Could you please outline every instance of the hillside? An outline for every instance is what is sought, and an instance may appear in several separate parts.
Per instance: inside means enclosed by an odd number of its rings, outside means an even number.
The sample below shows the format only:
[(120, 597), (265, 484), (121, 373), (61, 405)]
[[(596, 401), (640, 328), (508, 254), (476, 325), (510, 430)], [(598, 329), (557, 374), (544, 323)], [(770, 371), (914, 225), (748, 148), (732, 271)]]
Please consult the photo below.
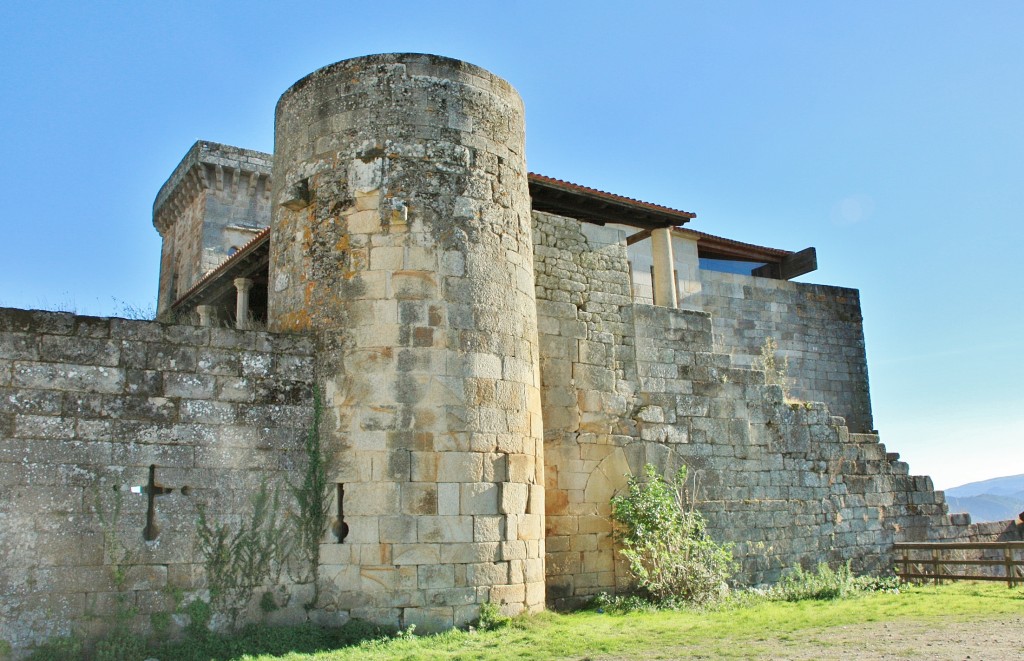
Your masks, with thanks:
[(945, 490), (946, 495), (959, 497), (974, 496), (985, 494), (1024, 497), (1024, 474), (1001, 477), (966, 484)]
[(998, 521), (1016, 518), (1024, 509), (1024, 474), (991, 479), (967, 484), (945, 490), (950, 512), (969, 512), (974, 522)]

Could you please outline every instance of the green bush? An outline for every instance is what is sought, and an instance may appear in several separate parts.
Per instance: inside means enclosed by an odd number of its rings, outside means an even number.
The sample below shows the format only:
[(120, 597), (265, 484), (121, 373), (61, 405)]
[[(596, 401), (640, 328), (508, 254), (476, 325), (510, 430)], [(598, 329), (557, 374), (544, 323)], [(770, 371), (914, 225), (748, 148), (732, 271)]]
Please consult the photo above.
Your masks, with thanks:
[(673, 479), (667, 480), (658, 474), (654, 466), (645, 465), (643, 477), (630, 477), (626, 492), (612, 497), (612, 519), (621, 526), (617, 536), (623, 547), (621, 552), (640, 588), (654, 602), (661, 605), (672, 605), (682, 602), (701, 605), (715, 601), (727, 592), (726, 581), (734, 570), (731, 544), (719, 545), (707, 535), (705, 519), (688, 500), (685, 489), (686, 471), (685, 465)]
[(142, 636), (134, 633), (122, 627), (116, 629), (100, 639), (96, 643), (92, 658), (96, 661), (137, 661), (148, 657), (146, 639)]
[(860, 590), (856, 577), (852, 573), (848, 562), (835, 570), (831, 569), (827, 563), (820, 563), (814, 572), (806, 571), (798, 566), (769, 591), (770, 599), (784, 601), (817, 600), (829, 600), (847, 597)]
[(901, 591), (902, 584), (898, 576), (893, 575), (885, 576), (873, 576), (868, 575), (855, 577), (854, 580), (857, 590), (864, 592), (880, 592), (897, 594)]
[(83, 644), (81, 639), (75, 636), (53, 638), (35, 647), (26, 658), (30, 661), (65, 661), (81, 658), (83, 653)]
[(494, 630), (505, 626), (510, 623), (512, 618), (502, 614), (498, 605), (491, 603), (485, 603), (481, 605), (480, 612), (477, 622), (477, 628), (481, 630)]
[(624, 614), (642, 612), (650, 612), (657, 609), (657, 605), (637, 595), (612, 595), (606, 592), (601, 592), (593, 598), (588, 605), (589, 609), (602, 613)]

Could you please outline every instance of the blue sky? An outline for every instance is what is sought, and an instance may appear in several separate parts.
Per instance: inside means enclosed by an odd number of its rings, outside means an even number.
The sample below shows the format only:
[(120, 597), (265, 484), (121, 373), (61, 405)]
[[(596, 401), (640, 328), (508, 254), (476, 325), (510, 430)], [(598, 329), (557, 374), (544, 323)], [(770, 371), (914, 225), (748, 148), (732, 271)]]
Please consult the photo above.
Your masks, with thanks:
[(532, 171), (698, 213), (693, 229), (787, 249), (818, 248), (820, 269), (801, 280), (856, 287), (862, 295), (875, 417), (884, 442), (941, 487), (1024, 471), (1024, 319), (1020, 252), (1024, 237), (1024, 4), (1016, 2), (702, 2), (361, 2), (245, 3), (226, 0), (214, 3), (13, 2), (0, 5), (0, 91), (0, 305), (73, 309), (103, 315), (154, 304), (160, 239), (151, 224), (151, 204), (160, 186), (196, 138), (272, 152), (274, 103), (285, 89), (304, 75), (333, 61), (376, 52), (431, 52), (468, 60), (510, 80), (527, 104), (527, 160)]

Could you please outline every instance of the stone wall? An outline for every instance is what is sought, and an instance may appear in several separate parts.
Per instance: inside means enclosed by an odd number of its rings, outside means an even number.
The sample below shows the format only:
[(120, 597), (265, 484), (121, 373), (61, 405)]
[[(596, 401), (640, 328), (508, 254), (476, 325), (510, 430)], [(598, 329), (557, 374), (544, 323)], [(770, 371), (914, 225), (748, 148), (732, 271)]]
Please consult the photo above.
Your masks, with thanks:
[(730, 354), (735, 365), (750, 366), (756, 362), (767, 337), (773, 337), (779, 346), (778, 354), (788, 359), (791, 396), (799, 400), (825, 402), (834, 414), (844, 417), (850, 429), (859, 433), (873, 430), (862, 319), (858, 290), (851, 289), (700, 270), (701, 292), (687, 300), (687, 306), (711, 313), (717, 351)]
[(541, 351), (541, 396), (544, 418), (547, 601), (549, 606), (565, 606), (576, 597), (614, 590), (625, 577), (617, 563), (611, 534), (609, 500), (615, 487), (622, 484), (630, 467), (623, 459), (623, 448), (633, 445), (638, 433), (632, 416), (636, 407), (637, 372), (633, 348), (633, 308), (623, 232), (541, 212), (533, 212), (538, 323)]
[(203, 272), (200, 267), (202, 254), (203, 224), (205, 205), (205, 196), (200, 194), (181, 206), (174, 224), (168, 226), (162, 234), (161, 265), (158, 298), (158, 306), (161, 313), (170, 308), (171, 304), (202, 276)]
[[(136, 612), (133, 625), (148, 628), (151, 614), (172, 612), (177, 604), (174, 594), (190, 600), (205, 586), (201, 555), (195, 552), (197, 507), (203, 504), (211, 522), (228, 522), (236, 531), (251, 509), (250, 499), (264, 482), (283, 491), (303, 473), (303, 442), (311, 423), (312, 344), (307, 336), (276, 336), (263, 332), (162, 325), (152, 322), (76, 316), (70, 314), (0, 309), (0, 558), (0, 637), (18, 648), (74, 629), (90, 636), (108, 626), (116, 612)], [(289, 602), (284, 592), (278, 617), (306, 617), (302, 607), (308, 588), (294, 587)], [(149, 527), (146, 487), (152, 466), (156, 483), (173, 491), (154, 497), (154, 528)]]
[(907, 465), (888, 453), (874, 434), (855, 434), (822, 403), (788, 403), (778, 386), (765, 386), (763, 373), (735, 363), (730, 355), (716, 351), (717, 327), (713, 314), (631, 303), (624, 233), (536, 211), (533, 215), (541, 363), (542, 402), (545, 422), (548, 606), (571, 606), (602, 590), (626, 589), (630, 581), (614, 550), (609, 499), (648, 463), (669, 475), (685, 464), (712, 535), (719, 541), (734, 542), (742, 568), (737, 577), (741, 583), (771, 582), (787, 568), (851, 560), (856, 570), (886, 570), (892, 566), (891, 545), (894, 541), (936, 540), (961, 536), (965, 529), (950, 522), (942, 497), (926, 477), (909, 476)]
[(641, 421), (640, 432), (643, 440), (679, 440), (670, 447), (677, 463), (686, 463), (694, 480), (693, 488), (715, 538), (736, 543), (736, 555), (743, 565), (738, 579), (748, 583), (774, 582), (787, 567), (812, 566), (820, 561), (851, 562), (855, 571), (887, 571), (892, 567), (891, 544), (896, 541), (937, 541), (964, 533), (950, 521), (941, 493), (936, 493), (929, 477), (908, 475), (908, 465), (888, 453), (875, 434), (854, 434), (822, 402), (785, 402), (779, 386), (765, 386), (762, 372), (732, 365), (731, 356), (713, 352), (710, 338), (713, 319), (702, 313), (637, 305), (636, 340), (643, 416), (655, 423), (656, 434), (645, 434), (648, 424)]
[[(994, 522), (982, 522), (970, 524), (966, 539), (972, 542), (991, 542), (1024, 541), (1024, 525), (1019, 519)], [(969, 514), (966, 518), (969, 522)]]
[[(394, 301), (395, 335), (364, 310), (366, 340), (384, 343), (339, 355), (337, 333), (289, 335), (0, 309), (0, 552), (6, 560), (0, 570), (0, 636), (18, 648), (72, 630), (98, 634), (117, 612), (131, 612), (139, 629), (191, 598), (210, 598), (195, 526), (202, 505), (210, 520), (240, 529), (262, 484), (277, 485), (286, 501), (305, 467), (304, 441), (313, 422), (313, 368), (340, 367), (384, 379), (394, 400), (367, 399), (367, 406), (330, 392), (321, 438), (331, 441), (344, 421), (346, 434), (326, 451), (348, 496), (330, 501), (334, 524), (319, 546), (319, 601), (307, 612), (315, 591), (309, 570), (279, 575), (271, 621), (342, 623), (349, 616), (436, 627), (469, 620), (485, 600), (503, 602), (507, 611), (538, 607), (546, 562), (547, 604), (554, 607), (574, 606), (597, 592), (628, 589), (630, 581), (612, 540), (609, 499), (648, 463), (667, 474), (685, 464), (714, 538), (735, 543), (742, 583), (770, 582), (791, 566), (851, 560), (857, 570), (886, 570), (894, 541), (1007, 538), (1020, 528), (968, 526), (967, 518), (947, 515), (942, 495), (871, 435), (854, 433), (822, 403), (787, 403), (778, 386), (765, 386), (762, 374), (715, 350), (711, 314), (632, 303), (623, 232), (548, 214), (533, 213), (534, 280), (540, 350), (522, 328), (502, 335), (508, 317), (477, 306), (468, 312), (498, 325), (485, 328), (453, 324), (460, 299), (429, 304), (415, 297)], [(517, 368), (532, 351), (540, 351), (540, 398), (536, 394), (536, 373)], [(513, 353), (487, 358), (488, 342), (507, 342)], [(147, 499), (150, 469), (157, 485), (172, 491)], [(542, 433), (532, 407), (543, 406), (543, 449), (534, 441)], [(418, 327), (434, 329), (430, 345), (421, 344)], [(263, 616), (250, 600), (242, 618)], [(419, 391), (442, 400), (406, 398)]]

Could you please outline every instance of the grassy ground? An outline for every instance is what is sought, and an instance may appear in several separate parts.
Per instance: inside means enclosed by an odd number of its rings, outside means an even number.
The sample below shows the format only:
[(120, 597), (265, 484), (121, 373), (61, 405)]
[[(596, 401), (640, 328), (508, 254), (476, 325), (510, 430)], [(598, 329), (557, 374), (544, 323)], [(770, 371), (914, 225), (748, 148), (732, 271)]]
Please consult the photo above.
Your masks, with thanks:
[[(350, 659), (541, 659), (646, 658), (825, 658), (849, 655), (851, 645), (858, 646), (857, 631), (873, 632), (880, 627), (897, 634), (901, 626), (927, 633), (958, 626), (969, 631), (987, 622), (1005, 627), (1008, 621), (1019, 630), (1024, 626), (1024, 589), (997, 584), (958, 583), (943, 586), (907, 588), (899, 594), (877, 593), (839, 601), (776, 602), (726, 608), (710, 612), (662, 612), (619, 615), (590, 612), (562, 615), (551, 613), (520, 619), (498, 630), (470, 632), (455, 631), (435, 636), (370, 642), (357, 646), (313, 655), (293, 654), (283, 657), (294, 661), (309, 659), (339, 661)], [(895, 639), (891, 650), (895, 655), (913, 657), (920, 641), (903, 645)], [(935, 657), (929, 650), (921, 649), (921, 658)], [(257, 657), (265, 661), (274, 657)]]

